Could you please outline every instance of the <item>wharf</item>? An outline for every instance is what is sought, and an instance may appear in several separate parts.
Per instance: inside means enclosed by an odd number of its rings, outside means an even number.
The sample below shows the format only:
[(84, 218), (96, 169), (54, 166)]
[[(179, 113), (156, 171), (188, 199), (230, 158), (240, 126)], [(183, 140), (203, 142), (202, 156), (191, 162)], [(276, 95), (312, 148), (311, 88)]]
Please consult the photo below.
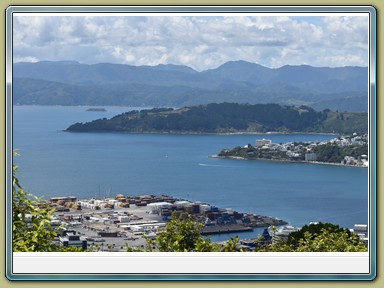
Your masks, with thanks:
[(147, 238), (154, 239), (163, 229), (172, 216), (184, 220), (191, 216), (199, 222), (205, 225), (202, 230), (202, 235), (217, 234), (238, 233), (253, 231), (254, 227), (267, 227), (271, 225), (279, 226), (287, 223), (282, 220), (266, 216), (237, 212), (230, 209), (223, 209), (204, 203), (178, 199), (165, 195), (125, 196), (118, 194), (114, 198), (92, 199), (78, 199), (74, 196), (70, 197), (54, 197), (50, 198), (51, 207), (55, 209), (53, 224), (66, 226), (65, 231), (73, 232), (87, 241), (88, 249), (105, 249), (116, 252), (126, 251), (126, 245), (133, 247), (145, 247)]
[(202, 234), (203, 235), (218, 234), (227, 233), (246, 232), (253, 231), (253, 228), (251, 227), (239, 225), (233, 224), (235, 225), (223, 225), (207, 226), (203, 227), (201, 235)]

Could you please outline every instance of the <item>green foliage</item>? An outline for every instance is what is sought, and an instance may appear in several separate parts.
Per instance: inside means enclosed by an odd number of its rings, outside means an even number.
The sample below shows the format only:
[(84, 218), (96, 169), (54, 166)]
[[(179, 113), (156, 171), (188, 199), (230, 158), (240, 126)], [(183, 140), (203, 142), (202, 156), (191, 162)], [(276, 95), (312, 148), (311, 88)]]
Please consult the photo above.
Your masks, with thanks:
[[(310, 108), (303, 106), (299, 108), (274, 104), (255, 104), (255, 105), (231, 103), (222, 103), (185, 107), (177, 110), (169, 109), (157, 109), (127, 112), (116, 116), (110, 119), (100, 119), (85, 123), (76, 123), (67, 128), (67, 131), (82, 132), (105, 131), (121, 131), (134, 133), (153, 132), (194, 133), (216, 133), (235, 132), (239, 131), (246, 132), (255, 132), (278, 131), (290, 132), (294, 131), (307, 132), (332, 132), (335, 130), (330, 126), (325, 130), (321, 123), (327, 118), (328, 113), (322, 112), (317, 112)], [(336, 118), (337, 121), (345, 121)]]
[(80, 247), (66, 247), (63, 246), (59, 247), (57, 252), (88, 252), (84, 250)]
[[(15, 164), (13, 167), (12, 182), (12, 211), (13, 221), (12, 236), (13, 252), (42, 252), (57, 251), (57, 246), (52, 241), (57, 235), (51, 226), (50, 223), (53, 211), (46, 203), (42, 203), (40, 199), (24, 190), (16, 176), (18, 168)], [(18, 156), (15, 152), (13, 156)]]
[(363, 252), (368, 251), (363, 242), (358, 235), (352, 233), (347, 229), (328, 223), (319, 223), (317, 224), (305, 225), (302, 229), (296, 232), (292, 232), (289, 236), (287, 240), (274, 241), (266, 246), (262, 239), (258, 239), (256, 243), (261, 243), (256, 249), (255, 251), (262, 252)]
[(205, 238), (201, 235), (201, 231), (203, 227), (203, 224), (195, 222), (192, 218), (189, 214), (186, 220), (181, 220), (173, 216), (170, 222), (168, 222), (164, 230), (157, 237), (154, 243), (153, 243), (157, 250), (163, 252), (186, 252), (197, 251), (197, 248), (204, 250), (209, 249), (210, 247), (209, 243), (205, 242)]
[(227, 241), (226, 242), (224, 246), (223, 246), (221, 251), (224, 252), (242, 252), (243, 250), (238, 246), (239, 242), (239, 237), (237, 236), (234, 238), (232, 238)]
[(367, 113), (350, 113), (352, 112), (343, 113), (328, 111), (326, 114), (327, 116), (325, 120), (321, 122), (321, 127), (319, 127), (323, 132), (327, 132), (345, 134), (351, 134), (355, 132), (358, 133), (367, 133), (368, 125), (368, 117)]
[(335, 163), (339, 163), (343, 160), (345, 156), (351, 156), (356, 158), (364, 154), (367, 155), (368, 153), (368, 145), (350, 146), (344, 147), (340, 147), (336, 144), (328, 143), (324, 145), (319, 145), (315, 147), (314, 151), (317, 156), (317, 161)]
[[(366, 132), (367, 128), (367, 114), (361, 113), (344, 113), (342, 117), (335, 118), (333, 112), (318, 112), (310, 108), (303, 106), (299, 108), (274, 104), (255, 104), (255, 105), (231, 103), (225, 103), (215, 104), (211, 104), (187, 107), (175, 110), (171, 109), (160, 109), (156, 108), (151, 110), (133, 111), (121, 114), (109, 119), (100, 119), (85, 123), (76, 123), (67, 128), (67, 131), (82, 132), (107, 131), (121, 131), (134, 133), (153, 132), (194, 133), (217, 133), (236, 132), (240, 131), (245, 132), (264, 132), (271, 131), (294, 132), (337, 132), (342, 133), (350, 130), (354, 127), (363, 127)], [(328, 119), (330, 116), (332, 120)]]
[(287, 240), (287, 244), (297, 246), (299, 242), (304, 236), (305, 233), (307, 232), (314, 237), (320, 233), (324, 230), (328, 231), (332, 233), (339, 233), (344, 231), (345, 229), (333, 224), (329, 223), (324, 223), (320, 222), (317, 224), (305, 225), (298, 231), (292, 232), (289, 236)]
[[(347, 229), (328, 223), (321, 223), (303, 226), (301, 230), (291, 233), (287, 240), (276, 235), (277, 227), (272, 227), (274, 240), (268, 243), (262, 235), (255, 241), (257, 245), (255, 252), (365, 252), (367, 249), (359, 236), (351, 232)], [(137, 252), (141, 251), (158, 252), (240, 252), (245, 251), (239, 245), (239, 240), (238, 236), (230, 239), (221, 245), (204, 238), (201, 234), (202, 224), (197, 223), (190, 215), (187, 219), (183, 220), (173, 217), (171, 221), (167, 223), (163, 232), (161, 232), (155, 240), (147, 240), (147, 246), (144, 248), (133, 248), (127, 245), (127, 252)]]
[[(328, 223), (305, 225), (301, 230), (291, 233), (288, 239), (280, 238), (275, 234), (273, 242), (266, 242), (262, 235), (256, 240), (257, 246), (255, 252), (361, 252), (368, 251), (359, 236), (351, 232), (347, 229)], [(239, 240), (238, 236), (225, 242), (221, 245), (204, 238), (201, 234), (202, 225), (198, 223), (190, 216), (185, 220), (181, 220), (175, 217), (167, 224), (164, 231), (160, 233), (155, 240), (147, 240), (147, 247), (142, 249), (138, 248), (132, 248), (127, 245), (127, 252), (147, 251), (154, 252), (240, 252), (244, 251), (239, 245)], [(272, 227), (274, 235), (278, 229)]]
[(154, 252), (231, 252), (242, 251), (238, 246), (238, 237), (228, 240), (223, 246), (212, 242), (210, 239), (206, 239), (201, 233), (204, 226), (203, 224), (198, 222), (189, 214), (187, 219), (181, 220), (173, 215), (171, 220), (166, 225), (164, 230), (158, 234), (157, 238), (153, 240), (147, 238), (147, 244), (145, 248), (133, 248), (127, 245), (127, 252), (137, 252), (141, 251)]
[(287, 244), (293, 246), (297, 252), (351, 252), (366, 251), (366, 248), (358, 235), (355, 234), (346, 229), (333, 224), (321, 222), (317, 224), (305, 225), (301, 230), (291, 233), (287, 240)]
[(303, 237), (300, 239), (295, 251), (298, 252), (363, 252), (368, 250), (357, 235), (349, 233), (346, 231), (336, 232), (332, 232), (326, 229), (322, 229), (318, 234), (312, 234), (308, 231), (304, 233)]

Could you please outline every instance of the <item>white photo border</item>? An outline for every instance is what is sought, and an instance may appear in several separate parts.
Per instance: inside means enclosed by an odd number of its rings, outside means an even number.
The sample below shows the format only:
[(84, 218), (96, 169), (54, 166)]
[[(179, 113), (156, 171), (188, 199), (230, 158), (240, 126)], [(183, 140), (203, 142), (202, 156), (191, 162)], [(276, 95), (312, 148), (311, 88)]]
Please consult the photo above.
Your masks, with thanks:
[[(376, 150), (377, 136), (376, 107), (377, 36), (376, 9), (372, 6), (165, 6), (9, 6), (6, 12), (6, 199), (6, 275), (9, 280), (142, 280), (148, 281), (175, 280), (293, 280), (372, 280), (376, 278), (377, 262), (377, 197), (376, 185), (377, 173)], [(368, 97), (369, 107), (369, 179), (368, 183), (369, 227), (369, 253), (255, 253), (251, 255), (232, 253), (209, 254), (195, 253), (167, 253), (97, 253), (24, 253), (12, 251), (12, 172), (12, 79), (13, 51), (12, 40), (13, 17), (14, 13), (39, 14), (67, 14), (76, 15), (93, 13), (98, 14), (108, 13), (137, 15), (141, 13), (157, 15), (166, 13), (172, 15), (194, 13), (205, 14), (223, 13), (238, 14), (252, 13), (275, 14), (297, 14), (301, 15), (310, 13), (323, 14), (364, 13), (369, 15), (369, 93)], [(83, 269), (78, 265), (70, 265), (66, 269), (62, 266), (59, 270), (53, 268), (59, 263), (77, 263), (93, 265), (103, 265), (111, 267), (117, 262), (128, 261), (133, 258), (143, 260), (141, 266), (135, 267), (134, 273), (124, 270), (114, 273), (109, 269), (105, 271)], [(234, 265), (239, 265), (240, 269), (224, 269), (220, 272), (210, 266), (225, 261)], [(279, 259), (288, 269), (270, 262), (264, 271), (258, 262)], [(307, 268), (309, 264), (322, 261), (326, 262), (317, 272)], [(329, 267), (334, 260), (338, 267), (348, 268), (332, 272)], [(197, 269), (191, 267), (180, 269), (181, 264), (195, 263)], [(256, 270), (243, 267), (245, 262), (247, 266), (254, 263)], [(168, 268), (157, 266), (167, 260)], [(292, 263), (299, 266), (299, 270), (291, 269)], [(155, 265), (146, 265), (144, 261), (153, 261)], [(362, 265), (360, 270), (353, 269)]]

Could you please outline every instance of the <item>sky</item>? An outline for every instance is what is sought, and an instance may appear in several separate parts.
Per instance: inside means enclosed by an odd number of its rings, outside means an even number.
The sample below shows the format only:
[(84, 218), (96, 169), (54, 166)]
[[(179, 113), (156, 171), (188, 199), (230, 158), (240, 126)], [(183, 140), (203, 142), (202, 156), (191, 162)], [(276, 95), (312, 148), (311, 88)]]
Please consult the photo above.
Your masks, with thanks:
[(43, 16), (39, 15), (29, 16), (15, 16), (21, 14), (15, 14), (13, 18), (13, 62), (57, 61), (72, 60), (85, 64), (108, 63), (128, 64), (136, 66), (166, 64), (186, 65), (198, 71), (216, 68), (228, 61), (244, 60), (271, 68), (276, 68), (286, 65), (309, 65), (319, 67), (368, 66), (368, 17), (350, 15), (314, 16), (289, 16), (281, 15), (271, 16), (251, 15), (189, 16), (180, 15), (164, 16), (95, 16), (91, 15), (73, 16)]

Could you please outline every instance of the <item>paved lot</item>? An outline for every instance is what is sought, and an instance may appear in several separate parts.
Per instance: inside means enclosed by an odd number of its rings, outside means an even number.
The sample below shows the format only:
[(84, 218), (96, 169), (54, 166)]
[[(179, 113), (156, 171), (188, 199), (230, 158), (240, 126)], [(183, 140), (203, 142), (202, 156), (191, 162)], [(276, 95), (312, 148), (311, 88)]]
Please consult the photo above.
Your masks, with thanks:
[(131, 224), (137, 222), (147, 222), (154, 221), (163, 222), (161, 216), (154, 214), (148, 214), (146, 207), (138, 207), (134, 205), (130, 205), (134, 207), (126, 208), (93, 210), (85, 208), (79, 211), (63, 212), (54, 213), (60, 218), (72, 216), (75, 221), (80, 217), (82, 217), (82, 221), (81, 225), (72, 226), (68, 226), (68, 230), (76, 231), (76, 233), (84, 237), (92, 238), (95, 240), (88, 240), (88, 249), (93, 250), (91, 248), (102, 251), (111, 251), (122, 252), (127, 250), (127, 244), (131, 247), (136, 247), (145, 246), (147, 240), (142, 237), (140, 232), (135, 235), (129, 231), (125, 231), (126, 236), (120, 237), (100, 237), (95, 229), (113, 232), (116, 231), (123, 231), (123, 229), (116, 226), (116, 224), (108, 224), (91, 222), (86, 220), (84, 216), (89, 216), (96, 217), (100, 215), (107, 215), (108, 213), (112, 213), (134, 215), (139, 219), (123, 224)]

